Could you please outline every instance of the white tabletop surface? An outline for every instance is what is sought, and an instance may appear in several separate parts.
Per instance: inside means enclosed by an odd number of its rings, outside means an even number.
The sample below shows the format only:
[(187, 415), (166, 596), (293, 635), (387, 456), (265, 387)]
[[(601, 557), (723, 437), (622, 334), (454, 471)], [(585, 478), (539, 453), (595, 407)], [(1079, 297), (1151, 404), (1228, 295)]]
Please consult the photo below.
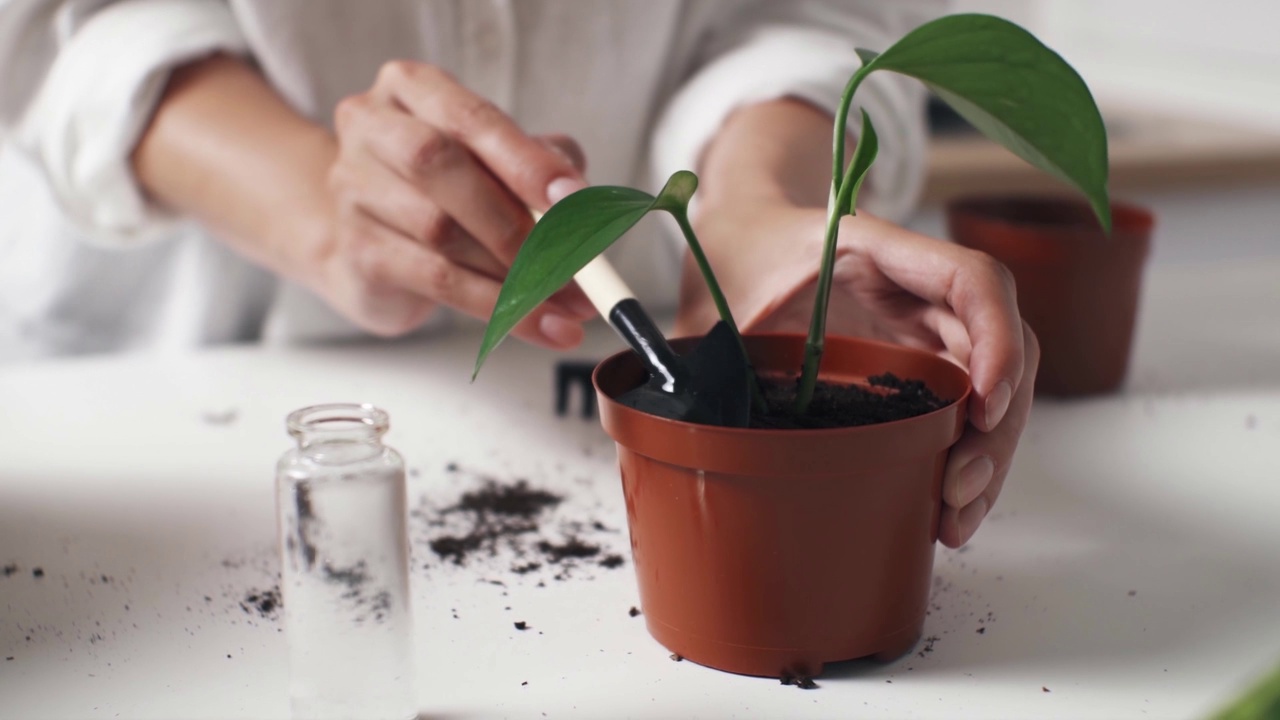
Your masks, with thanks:
[[(1130, 384), (1120, 395), (1086, 401), (1038, 403), (1002, 500), (968, 549), (938, 552), (928, 644), (893, 665), (835, 664), (810, 692), (672, 661), (627, 611), (638, 599), (630, 566), (581, 572), (562, 582), (537, 573), (517, 579), (499, 565), (446, 566), (428, 551), (421, 517), (412, 524), (419, 702), (424, 718), (521, 717), (1202, 718), (1280, 657), (1280, 262), (1154, 269), (1149, 274)], [(0, 580), (0, 718), (287, 718), (286, 639), (279, 622), (239, 608), (244, 593), (275, 583), (273, 464), (289, 444), (282, 423), (287, 411), (315, 402), (359, 400), (388, 409), (394, 426), (388, 438), (414, 470), (409, 497), (447, 505), (485, 473), (563, 492), (569, 498), (558, 512), (623, 529), (625, 518), (611, 444), (595, 422), (552, 415), (550, 354), (506, 344), (474, 387), (466, 382), (478, 338), (464, 334), (440, 341), (301, 350), (226, 349), (185, 356), (82, 359), (0, 368), (0, 563), (18, 567)], [(597, 357), (617, 342), (601, 331), (580, 357)], [(612, 549), (626, 552), (625, 534), (598, 533)]]

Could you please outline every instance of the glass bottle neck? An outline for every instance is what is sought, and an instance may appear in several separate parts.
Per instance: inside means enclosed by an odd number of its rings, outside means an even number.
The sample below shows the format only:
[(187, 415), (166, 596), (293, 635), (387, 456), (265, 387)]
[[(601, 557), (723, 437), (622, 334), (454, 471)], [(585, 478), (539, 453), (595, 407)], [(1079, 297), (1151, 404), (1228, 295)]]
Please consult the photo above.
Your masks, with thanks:
[(381, 440), (389, 426), (388, 415), (383, 411), (368, 404), (327, 404), (308, 407), (292, 412), (287, 419), (288, 432), (296, 439), (301, 453), (315, 460), (327, 464), (342, 464), (364, 460), (377, 455), (383, 451)]

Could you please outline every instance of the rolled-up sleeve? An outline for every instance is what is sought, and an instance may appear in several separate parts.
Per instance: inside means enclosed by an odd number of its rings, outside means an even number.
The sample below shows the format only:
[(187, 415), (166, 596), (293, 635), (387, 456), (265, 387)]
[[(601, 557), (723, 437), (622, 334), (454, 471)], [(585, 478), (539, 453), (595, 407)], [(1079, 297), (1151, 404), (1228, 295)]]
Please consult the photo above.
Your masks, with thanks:
[[(855, 48), (883, 50), (916, 25), (944, 12), (946, 0), (794, 0), (738, 3), (726, 15), (710, 19), (708, 31), (695, 40), (701, 43), (685, 81), (671, 98), (655, 125), (650, 162), (658, 185), (675, 170), (695, 168), (703, 151), (731, 112), (746, 105), (786, 97), (800, 98), (834, 115), (848, 79), (861, 65)], [(880, 153), (868, 181), (869, 187), (860, 204), (873, 213), (901, 222), (916, 205), (923, 181), (927, 148), (923, 89), (915, 81), (886, 73), (873, 73), (858, 90), (854, 105), (869, 112), (880, 140)], [(857, 111), (850, 112), (850, 130), (857, 133)]]
[(221, 0), (122, 0), (118, 2), (79, 0), (0, 0), (0, 118), (10, 144), (36, 159), (63, 211), (97, 243), (120, 246), (140, 244), (167, 227), (170, 218), (148, 201), (131, 171), (130, 156), (162, 93), (172, 67), (218, 51), (244, 53), (247, 47), (230, 10)]

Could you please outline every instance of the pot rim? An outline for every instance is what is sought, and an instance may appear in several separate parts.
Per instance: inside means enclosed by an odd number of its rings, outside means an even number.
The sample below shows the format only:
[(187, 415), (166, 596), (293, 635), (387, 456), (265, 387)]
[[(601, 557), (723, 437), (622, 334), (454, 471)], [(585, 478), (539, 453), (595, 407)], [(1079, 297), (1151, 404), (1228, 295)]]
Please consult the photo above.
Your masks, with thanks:
[[(966, 379), (964, 391), (956, 398), (934, 411), (899, 420), (851, 426), (826, 428), (742, 428), (700, 424), (666, 418), (641, 411), (622, 404), (600, 388), (599, 376), (603, 367), (632, 353), (628, 348), (606, 357), (598, 363), (592, 373), (592, 382), (602, 400), (619, 412), (640, 416), (660, 425), (692, 432), (722, 434), (730, 436), (761, 436), (785, 433), (792, 436), (803, 435), (817, 438), (841, 436), (856, 432), (869, 432), (879, 429), (887, 430), (921, 422), (947, 412), (958, 405), (964, 407), (973, 393), (972, 381)], [(957, 364), (930, 352), (895, 343), (858, 337), (828, 335), (828, 341), (835, 338), (911, 355), (951, 365), (968, 378), (968, 372)], [(749, 340), (754, 338), (767, 341), (803, 340), (806, 336), (799, 333), (744, 333), (744, 339)], [(670, 340), (673, 345), (696, 342), (701, 336), (686, 336)]]
[[(1074, 235), (1085, 236), (1092, 230), (1109, 241), (1150, 234), (1154, 230), (1156, 222), (1154, 213), (1143, 205), (1114, 198), (1110, 199), (1113, 223), (1111, 235), (1104, 233), (1094, 217), (1092, 207), (1085, 201), (1064, 193), (1009, 192), (1005, 193), (970, 193), (951, 198), (945, 205), (945, 213), (950, 216), (960, 216), (986, 224), (1029, 230), (1069, 232)], [(1012, 216), (999, 210), (1009, 206), (1036, 207), (1077, 210), (1082, 211), (1081, 220), (1068, 222), (1049, 219), (1039, 220)]]

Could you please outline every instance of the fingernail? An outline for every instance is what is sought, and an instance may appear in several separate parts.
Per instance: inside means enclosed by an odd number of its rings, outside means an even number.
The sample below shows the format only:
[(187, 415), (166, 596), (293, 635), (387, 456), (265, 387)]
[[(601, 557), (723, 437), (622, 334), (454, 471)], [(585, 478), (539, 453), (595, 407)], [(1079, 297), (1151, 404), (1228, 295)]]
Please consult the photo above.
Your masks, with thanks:
[(987, 397), (986, 406), (986, 430), (989, 431), (998, 425), (1003, 418), (1009, 406), (1012, 396), (1011, 384), (1007, 381), (1000, 381)]
[(993, 460), (988, 456), (981, 456), (969, 462), (961, 470), (959, 476), (959, 507), (964, 507), (981, 496), (993, 478), (995, 469)]
[(584, 332), (580, 324), (556, 314), (545, 314), (539, 322), (539, 331), (555, 345), (563, 347), (574, 347), (582, 341)]
[(549, 149), (563, 159), (570, 165), (576, 166), (574, 159), (570, 154), (557, 143), (546, 139), (542, 139), (542, 143)]
[(553, 180), (548, 186), (546, 192), (549, 205), (554, 205), (564, 198), (573, 193), (586, 187), (586, 183), (580, 178), (563, 177)]

